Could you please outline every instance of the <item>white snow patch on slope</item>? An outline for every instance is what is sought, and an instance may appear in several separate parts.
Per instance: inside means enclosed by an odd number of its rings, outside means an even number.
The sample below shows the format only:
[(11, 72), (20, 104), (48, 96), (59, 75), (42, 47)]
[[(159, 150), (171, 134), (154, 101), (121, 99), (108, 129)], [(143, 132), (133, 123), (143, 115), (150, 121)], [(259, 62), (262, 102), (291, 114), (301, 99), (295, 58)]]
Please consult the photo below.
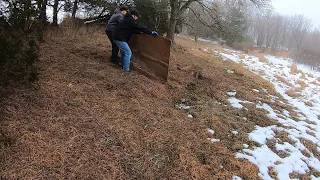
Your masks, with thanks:
[(232, 180), (242, 180), (242, 178), (238, 176), (234, 176), (233, 175)]
[[(290, 173), (295, 172), (302, 174), (309, 172), (311, 168), (320, 172), (320, 162), (310, 150), (304, 146), (302, 141), (307, 140), (317, 146), (317, 151), (320, 152), (320, 87), (317, 80), (320, 76), (320, 72), (316, 72), (305, 66), (298, 65), (298, 69), (305, 73), (304, 75), (300, 73), (296, 74), (291, 74), (291, 66), (293, 61), (290, 59), (279, 58), (272, 56), (265, 56), (268, 62), (260, 62), (258, 57), (245, 55), (245, 60), (238, 58), (241, 52), (234, 51), (229, 49), (225, 49), (225, 53), (215, 52), (220, 56), (238, 63), (244, 64), (244, 67), (265, 79), (273, 84), (277, 92), (290, 103), (288, 104), (280, 101), (278, 97), (272, 97), (272, 102), (277, 101), (287, 106), (291, 106), (296, 109), (296, 118), (291, 117), (291, 114), (286, 110), (281, 111), (275, 110), (268, 104), (259, 102), (255, 107), (265, 109), (268, 113), (268, 117), (280, 123), (284, 127), (279, 127), (275, 125), (267, 127), (262, 127), (256, 126), (255, 130), (249, 134), (249, 139), (258, 143), (261, 147), (253, 147), (253, 149), (244, 149), (242, 153), (237, 153), (236, 157), (247, 159), (258, 166), (260, 171), (259, 176), (263, 179), (272, 179), (269, 174), (269, 168), (273, 168), (280, 180), (285, 179), (290, 179)], [(289, 89), (301, 87), (300, 82), (304, 82), (307, 85), (305, 89), (300, 90), (300, 97), (289, 97), (286, 93)], [(230, 96), (229, 101), (234, 108), (242, 108), (241, 103), (246, 102)], [(280, 132), (286, 132), (291, 142), (286, 142), (287, 139), (282, 139), (276, 135)], [(283, 77), (288, 82), (293, 84), (293, 88), (278, 80), (277, 76)], [(268, 147), (268, 141), (275, 140), (276, 143), (275, 147)], [(276, 154), (280, 151), (286, 154), (286, 157), (282, 158)], [(312, 102), (312, 107), (307, 106), (305, 102)], [(268, 93), (267, 89), (262, 89), (261, 93)], [(315, 179), (318, 177), (310, 176), (310, 179)]]

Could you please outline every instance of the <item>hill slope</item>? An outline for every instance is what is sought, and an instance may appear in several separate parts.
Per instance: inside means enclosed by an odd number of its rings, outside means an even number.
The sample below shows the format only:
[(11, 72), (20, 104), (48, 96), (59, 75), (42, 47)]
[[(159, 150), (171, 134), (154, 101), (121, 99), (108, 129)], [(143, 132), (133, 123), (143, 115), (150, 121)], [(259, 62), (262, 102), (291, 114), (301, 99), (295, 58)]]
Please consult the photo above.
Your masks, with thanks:
[[(276, 123), (266, 116), (269, 112), (246, 105), (247, 109), (238, 110), (233, 108), (228, 100), (227, 92), (239, 89), (236, 96), (254, 102), (260, 101), (271, 102), (269, 95), (277, 95), (272, 85), (235, 63), (223, 61), (217, 56), (200, 52), (201, 44), (194, 43), (182, 38), (177, 38), (177, 49), (172, 52), (169, 79), (166, 84), (150, 79), (135, 71), (127, 73), (109, 63), (111, 48), (109, 41), (101, 29), (81, 29), (76, 31), (61, 30), (48, 32), (46, 42), (42, 44), (40, 55), (40, 73), (38, 90), (25, 86), (12, 90), (9, 86), (1, 92), (12, 92), (3, 101), (0, 125), (1, 133), (0, 146), (1, 150), (0, 173), (1, 177), (10, 179), (17, 178), (32, 178), (105, 179), (228, 179), (236, 175), (246, 179), (258, 179), (258, 169), (246, 160), (235, 158), (235, 153), (243, 149), (243, 144), (255, 145), (255, 142), (248, 142), (247, 133), (254, 131), (255, 125), (268, 126)], [(195, 79), (189, 70), (183, 71), (176, 68), (181, 67), (201, 67), (206, 75), (203, 79)], [(256, 93), (251, 89), (263, 89), (268, 89), (268, 94)], [(279, 109), (283, 108), (277, 101), (269, 105)], [(190, 114), (194, 118), (187, 118)], [(221, 142), (214, 142), (217, 138)], [(190, 50), (192, 46), (196, 50)]]

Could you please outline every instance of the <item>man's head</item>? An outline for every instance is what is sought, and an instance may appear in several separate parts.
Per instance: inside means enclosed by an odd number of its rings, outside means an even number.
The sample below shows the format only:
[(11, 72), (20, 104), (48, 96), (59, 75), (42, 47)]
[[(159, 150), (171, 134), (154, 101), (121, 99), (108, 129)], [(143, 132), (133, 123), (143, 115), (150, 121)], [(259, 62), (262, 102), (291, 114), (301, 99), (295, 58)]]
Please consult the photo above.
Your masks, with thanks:
[(132, 17), (136, 20), (140, 17), (139, 12), (136, 10), (131, 10), (130, 13)]
[(122, 15), (126, 15), (126, 14), (128, 10), (127, 6), (121, 6), (120, 9)]

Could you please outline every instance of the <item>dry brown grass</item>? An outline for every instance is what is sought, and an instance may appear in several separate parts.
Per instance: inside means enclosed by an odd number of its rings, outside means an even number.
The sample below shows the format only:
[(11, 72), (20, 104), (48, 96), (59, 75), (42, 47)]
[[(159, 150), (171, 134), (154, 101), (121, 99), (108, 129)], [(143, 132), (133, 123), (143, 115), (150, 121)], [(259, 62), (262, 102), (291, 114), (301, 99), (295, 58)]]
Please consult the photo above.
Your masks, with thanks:
[(301, 143), (314, 155), (317, 159), (320, 159), (320, 155), (317, 149), (317, 145), (308, 140), (304, 139), (300, 139)]
[(306, 105), (310, 107), (314, 106), (312, 105), (314, 104), (310, 101), (305, 102)]
[(316, 81), (312, 81), (311, 83), (315, 85), (320, 86), (320, 83)]
[(274, 55), (279, 57), (288, 58), (292, 58), (293, 57), (293, 53), (289, 51), (279, 51), (274, 54)]
[[(1, 114), (0, 129), (11, 143), (1, 144), (1, 133), (0, 173), (2, 177), (10, 179), (28, 178), (37, 179), (84, 179), (88, 178), (99, 179), (231, 179), (234, 174), (246, 179), (258, 179), (258, 168), (244, 159), (235, 159), (234, 153), (242, 149), (244, 143), (254, 146), (254, 142), (248, 142), (247, 134), (253, 130), (255, 125), (264, 126), (276, 124), (266, 116), (267, 112), (257, 108), (253, 105), (246, 104), (247, 110), (237, 110), (224, 104), (228, 104), (226, 92), (237, 89), (237, 98), (257, 102), (262, 97), (273, 109), (283, 109), (283, 107), (269, 101), (267, 94), (277, 95), (273, 85), (235, 63), (221, 60), (213, 54), (204, 53), (198, 49), (207, 46), (181, 38), (176, 38), (176, 47), (171, 54), (169, 79), (166, 84), (148, 78), (136, 71), (126, 73), (109, 62), (111, 46), (103, 30), (97, 31), (97, 27), (88, 27), (74, 30), (62, 29), (47, 32), (46, 43), (42, 44), (40, 54), (40, 74), (39, 89), (35, 91), (27, 87), (16, 89), (12, 96), (5, 99), (5, 106), (0, 106)], [(176, 69), (178, 65), (183, 67), (196, 65), (202, 67), (206, 75), (202, 80), (195, 79), (190, 73)], [(181, 102), (181, 99), (186, 99), (186, 103), (195, 107), (187, 112), (179, 110), (173, 106)], [(213, 136), (206, 134), (207, 127), (215, 130), (214, 138), (218, 138), (222, 141), (213, 144), (206, 139)], [(268, 93), (253, 93), (252, 89), (268, 88)], [(226, 69), (233, 69), (235, 74), (227, 74)], [(194, 115), (194, 119), (187, 119), (187, 113)], [(232, 130), (238, 130), (238, 135), (231, 135)], [(271, 172), (273, 178), (277, 174)]]
[(309, 77), (314, 78), (313, 74), (307, 74)]
[(262, 62), (267, 62), (267, 61), (264, 55), (259, 55), (259, 61)]
[(245, 59), (245, 54), (240, 54), (239, 57), (241, 59)]
[[(269, 87), (267, 82), (247, 72), (243, 71), (241, 76), (235, 75), (226, 76), (225, 71), (228, 65), (211, 55), (199, 52), (191, 52), (177, 48), (172, 55), (169, 82), (165, 84), (148, 78), (136, 71), (126, 73), (109, 62), (111, 46), (103, 30), (97, 31), (96, 27), (73, 29), (58, 29), (47, 33), (45, 42), (40, 49), (40, 74), (39, 89), (35, 90), (26, 86), (15, 89), (10, 97), (3, 99), (5, 106), (0, 106), (1, 114), (0, 130), (11, 143), (1, 143), (0, 164), (0, 173), (3, 178), (12, 179), (85, 179), (89, 177), (95, 179), (231, 179), (234, 174), (246, 179), (258, 179), (258, 169), (247, 161), (234, 158), (235, 150), (231, 148), (235, 143), (240, 144), (247, 140), (246, 134), (240, 135), (238, 140), (227, 137), (229, 131), (219, 132), (215, 136), (222, 139), (226, 137), (223, 143), (212, 144), (207, 139), (204, 129), (218, 127), (229, 130), (236, 128), (243, 132), (250, 132), (256, 124), (269, 125), (268, 118), (253, 110), (247, 117), (246, 111), (240, 112), (250, 120), (234, 122), (239, 113), (230, 108), (212, 103), (218, 99), (226, 101), (225, 92), (231, 88), (242, 86), (246, 88), (238, 96), (246, 96), (246, 91), (260, 86)], [(175, 64), (188, 65), (197, 64), (202, 66), (206, 72), (206, 78), (198, 81), (185, 72), (176, 69)], [(185, 96), (189, 97), (188, 101), (198, 106), (191, 113), (195, 115), (195, 119), (189, 120), (185, 112), (175, 108), (173, 102)], [(219, 121), (211, 121), (213, 116), (219, 117)], [(9, 92), (13, 89), (6, 89), (1, 92)], [(213, 107), (216, 114), (212, 114)]]
[(291, 74), (297, 74), (301, 72), (298, 68), (296, 64), (294, 63), (292, 63), (291, 68)]
[(297, 91), (293, 89), (289, 89), (291, 90), (287, 90), (286, 93), (288, 96), (293, 97), (300, 97), (301, 95), (297, 93)]
[(262, 55), (273, 55), (278, 57), (287, 58), (292, 58), (293, 56), (292, 52), (286, 51), (274, 51), (269, 49), (263, 48), (252, 48), (252, 49), (247, 50), (248, 54), (255, 56), (259, 56), (258, 57)]
[(309, 86), (304, 82), (305, 81), (299, 80), (297, 82), (301, 87), (296, 90), (298, 91), (302, 91)]
[(261, 50), (257, 49), (250, 49), (252, 50), (248, 50), (248, 54), (251, 55), (255, 56), (259, 56), (261, 52)]
[(292, 87), (292, 84), (290, 83), (284, 78), (278, 75), (275, 76), (278, 80), (279, 81), (289, 86), (290, 87)]

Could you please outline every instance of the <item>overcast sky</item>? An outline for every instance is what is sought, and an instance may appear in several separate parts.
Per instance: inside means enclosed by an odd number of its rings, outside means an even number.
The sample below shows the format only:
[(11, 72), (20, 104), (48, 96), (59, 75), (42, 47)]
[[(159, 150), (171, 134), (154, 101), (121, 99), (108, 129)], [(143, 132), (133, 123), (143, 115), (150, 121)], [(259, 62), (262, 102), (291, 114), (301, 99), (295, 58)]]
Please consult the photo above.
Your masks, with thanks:
[(314, 25), (314, 27), (320, 27), (320, 0), (272, 0), (273, 6), (277, 12), (281, 13), (282, 14), (291, 15), (298, 14), (302, 14), (311, 19)]

